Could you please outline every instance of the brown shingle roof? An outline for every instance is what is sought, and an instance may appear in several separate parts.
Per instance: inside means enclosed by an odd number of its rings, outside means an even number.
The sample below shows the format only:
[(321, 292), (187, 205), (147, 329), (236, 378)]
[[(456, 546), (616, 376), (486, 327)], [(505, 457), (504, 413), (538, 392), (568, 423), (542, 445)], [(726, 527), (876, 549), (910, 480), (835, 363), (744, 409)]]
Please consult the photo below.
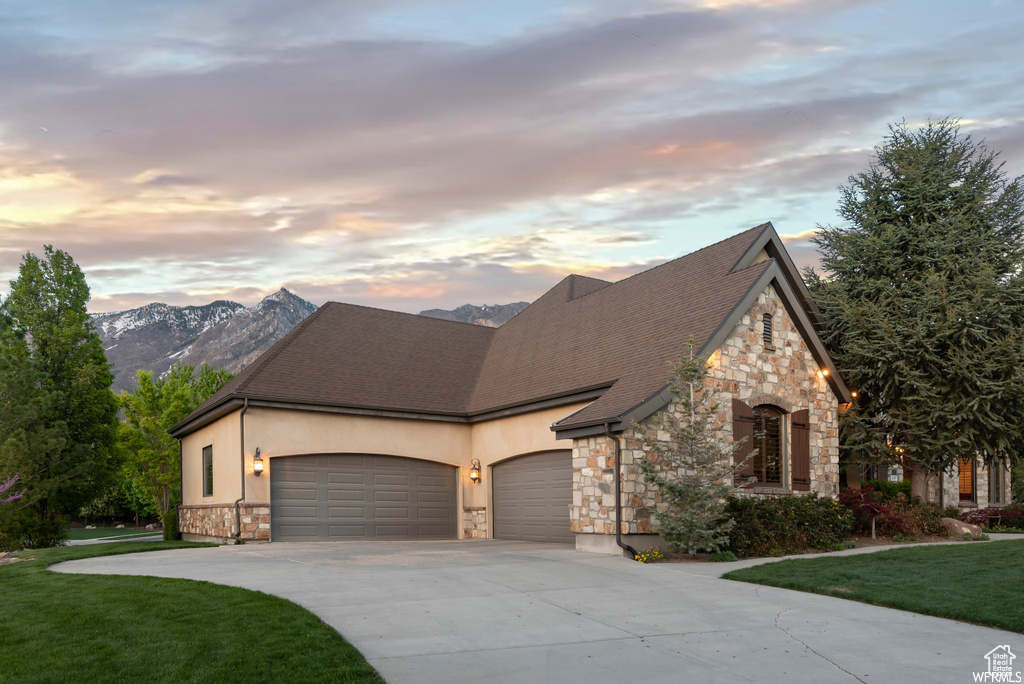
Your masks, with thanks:
[(590, 424), (619, 417), (663, 388), (669, 377), (668, 362), (679, 354), (692, 335), (698, 349), (715, 332), (768, 266), (764, 263), (732, 273), (733, 266), (763, 232), (766, 224), (616, 283), (575, 275), (568, 276), (518, 315), (498, 329), (332, 302), (322, 307), (174, 429), (179, 432), (194, 419), (227, 400), (244, 397), (424, 413), (469, 416), (599, 387), (610, 387), (597, 400), (564, 421), (559, 427)]

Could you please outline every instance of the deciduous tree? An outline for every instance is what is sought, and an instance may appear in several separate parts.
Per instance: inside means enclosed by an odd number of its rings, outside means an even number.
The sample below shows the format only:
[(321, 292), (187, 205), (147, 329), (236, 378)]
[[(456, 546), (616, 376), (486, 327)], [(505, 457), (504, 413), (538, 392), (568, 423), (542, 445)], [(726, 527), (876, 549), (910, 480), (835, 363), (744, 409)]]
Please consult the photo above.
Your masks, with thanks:
[(204, 364), (196, 374), (194, 366), (178, 364), (156, 380), (151, 371), (137, 371), (137, 383), (131, 392), (123, 392), (116, 396), (124, 417), (118, 431), (118, 440), (124, 460), (123, 473), (150, 497), (158, 512), (162, 514), (180, 500), (180, 468), (178, 442), (168, 434), (168, 429), (183, 419), (234, 376), (221, 368), (214, 369)]

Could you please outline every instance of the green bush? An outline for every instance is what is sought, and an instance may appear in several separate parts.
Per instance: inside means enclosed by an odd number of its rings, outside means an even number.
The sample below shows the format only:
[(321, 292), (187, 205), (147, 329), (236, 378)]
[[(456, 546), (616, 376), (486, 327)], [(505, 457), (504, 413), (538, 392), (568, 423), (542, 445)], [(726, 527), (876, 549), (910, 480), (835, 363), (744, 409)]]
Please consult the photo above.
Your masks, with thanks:
[(911, 482), (908, 480), (896, 482), (891, 482), (887, 480), (869, 480), (862, 483), (862, 488), (872, 488), (875, 492), (877, 497), (882, 503), (886, 503), (894, 499), (900, 494), (904, 495), (908, 501), (911, 499)]
[(722, 551), (711, 554), (708, 559), (713, 562), (728, 562), (737, 561), (737, 556), (731, 551)]
[(736, 525), (730, 533), (729, 549), (739, 556), (777, 556), (809, 549), (832, 550), (840, 547), (852, 528), (854, 517), (850, 511), (830, 498), (815, 494), (806, 496), (761, 498), (729, 498), (724, 516), (736, 520)]
[(173, 507), (163, 514), (163, 539), (166, 541), (173, 541), (180, 540), (181, 536), (178, 530), (177, 507)]

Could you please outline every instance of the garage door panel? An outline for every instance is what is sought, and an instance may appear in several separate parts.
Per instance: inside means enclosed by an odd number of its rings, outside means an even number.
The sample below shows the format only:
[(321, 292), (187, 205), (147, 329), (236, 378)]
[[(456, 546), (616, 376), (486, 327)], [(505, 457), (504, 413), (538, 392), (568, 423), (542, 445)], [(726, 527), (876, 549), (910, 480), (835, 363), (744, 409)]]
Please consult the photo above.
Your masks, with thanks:
[(276, 541), (303, 541), (359, 539), (404, 539), (427, 538), (451, 539), (457, 536), (455, 469), (444, 464), (397, 457), (334, 454), (284, 457), (275, 457), (271, 471), (271, 538)]
[(569, 507), (572, 500), (572, 482), (571, 451), (558, 451), (519, 457), (496, 465), (492, 468), (495, 537), (533, 541), (574, 542), (575, 536), (570, 529)]
[(365, 501), (365, 493), (362, 489), (354, 490), (329, 489), (327, 497), (329, 501)]

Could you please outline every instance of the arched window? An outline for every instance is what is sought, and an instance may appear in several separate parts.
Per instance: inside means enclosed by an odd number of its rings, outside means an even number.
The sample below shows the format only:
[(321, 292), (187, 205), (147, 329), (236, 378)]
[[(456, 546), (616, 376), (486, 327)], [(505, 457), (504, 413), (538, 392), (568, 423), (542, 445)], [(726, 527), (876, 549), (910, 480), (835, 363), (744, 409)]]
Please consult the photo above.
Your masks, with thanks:
[(774, 485), (781, 485), (782, 475), (782, 435), (783, 413), (772, 406), (762, 405), (753, 408), (754, 423), (753, 428), (752, 459), (753, 468), (759, 484)]

